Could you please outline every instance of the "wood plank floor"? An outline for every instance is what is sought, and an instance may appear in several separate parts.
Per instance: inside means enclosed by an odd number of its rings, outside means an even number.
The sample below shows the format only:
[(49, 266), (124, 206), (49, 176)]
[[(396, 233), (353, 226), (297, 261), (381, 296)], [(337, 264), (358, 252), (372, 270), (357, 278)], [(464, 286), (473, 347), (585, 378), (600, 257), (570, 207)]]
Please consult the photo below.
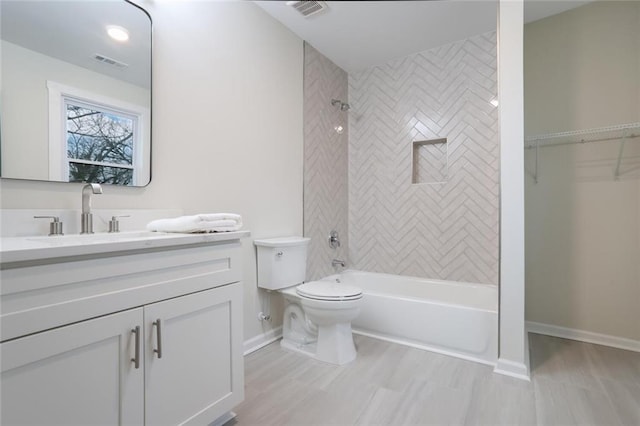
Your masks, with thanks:
[(528, 382), (494, 374), (492, 367), (361, 336), (355, 336), (358, 353), (357, 361), (345, 366), (332, 366), (280, 348), (278, 342), (245, 357), (245, 400), (236, 410), (236, 425), (448, 425), (452, 424), (479, 425), (640, 425), (640, 354), (623, 350), (534, 334), (530, 334), (532, 381)]

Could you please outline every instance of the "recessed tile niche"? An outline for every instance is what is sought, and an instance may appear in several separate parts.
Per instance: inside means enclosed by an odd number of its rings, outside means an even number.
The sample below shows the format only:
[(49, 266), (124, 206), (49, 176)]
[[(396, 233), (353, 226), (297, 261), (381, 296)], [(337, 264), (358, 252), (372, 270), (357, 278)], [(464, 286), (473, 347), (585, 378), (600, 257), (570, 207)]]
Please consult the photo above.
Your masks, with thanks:
[(412, 145), (413, 154), (412, 169), (412, 184), (423, 184), (446, 183), (448, 174), (448, 144), (446, 138), (428, 140), (414, 141)]

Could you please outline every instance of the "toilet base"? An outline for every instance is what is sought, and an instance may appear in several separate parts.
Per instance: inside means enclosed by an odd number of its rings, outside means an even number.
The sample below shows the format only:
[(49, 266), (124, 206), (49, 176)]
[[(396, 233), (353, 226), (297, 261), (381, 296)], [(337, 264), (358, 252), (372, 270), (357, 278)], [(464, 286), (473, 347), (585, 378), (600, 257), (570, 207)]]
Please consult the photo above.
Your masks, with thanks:
[(357, 354), (353, 340), (350, 323), (340, 323), (324, 326), (318, 326), (318, 338), (317, 342), (303, 344), (283, 338), (279, 346), (287, 350), (303, 354), (319, 361), (337, 365), (345, 365), (355, 360)]
[(296, 342), (290, 341), (284, 338), (280, 342), (280, 347), (288, 351), (299, 353), (316, 359), (316, 343), (311, 343), (304, 345)]
[(346, 364), (354, 360), (357, 354), (353, 340), (351, 326), (351, 322), (346, 323), (339, 323), (335, 324), (318, 326), (318, 337), (316, 355), (316, 359), (333, 364), (342, 365)]

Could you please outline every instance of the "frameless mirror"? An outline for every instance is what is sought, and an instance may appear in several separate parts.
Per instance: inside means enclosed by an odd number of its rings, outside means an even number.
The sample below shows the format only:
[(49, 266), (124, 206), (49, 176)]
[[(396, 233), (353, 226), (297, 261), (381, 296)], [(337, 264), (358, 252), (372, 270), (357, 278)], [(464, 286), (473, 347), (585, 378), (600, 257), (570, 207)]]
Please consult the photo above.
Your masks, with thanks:
[(41, 1), (1, 0), (0, 4), (1, 68), (0, 86), (1, 102), (0, 175), (4, 178), (70, 182), (86, 182), (136, 186), (148, 185), (151, 175), (151, 19), (143, 9), (125, 0), (95, 1)]

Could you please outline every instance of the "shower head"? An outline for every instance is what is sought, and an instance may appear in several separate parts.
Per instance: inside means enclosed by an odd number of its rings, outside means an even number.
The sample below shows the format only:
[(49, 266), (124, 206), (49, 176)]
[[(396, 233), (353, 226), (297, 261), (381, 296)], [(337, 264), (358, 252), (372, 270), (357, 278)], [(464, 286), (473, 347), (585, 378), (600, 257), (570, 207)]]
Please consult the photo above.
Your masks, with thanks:
[(350, 109), (350, 105), (349, 104), (337, 99), (332, 99), (331, 101), (331, 105), (339, 107), (341, 111), (347, 111)]

